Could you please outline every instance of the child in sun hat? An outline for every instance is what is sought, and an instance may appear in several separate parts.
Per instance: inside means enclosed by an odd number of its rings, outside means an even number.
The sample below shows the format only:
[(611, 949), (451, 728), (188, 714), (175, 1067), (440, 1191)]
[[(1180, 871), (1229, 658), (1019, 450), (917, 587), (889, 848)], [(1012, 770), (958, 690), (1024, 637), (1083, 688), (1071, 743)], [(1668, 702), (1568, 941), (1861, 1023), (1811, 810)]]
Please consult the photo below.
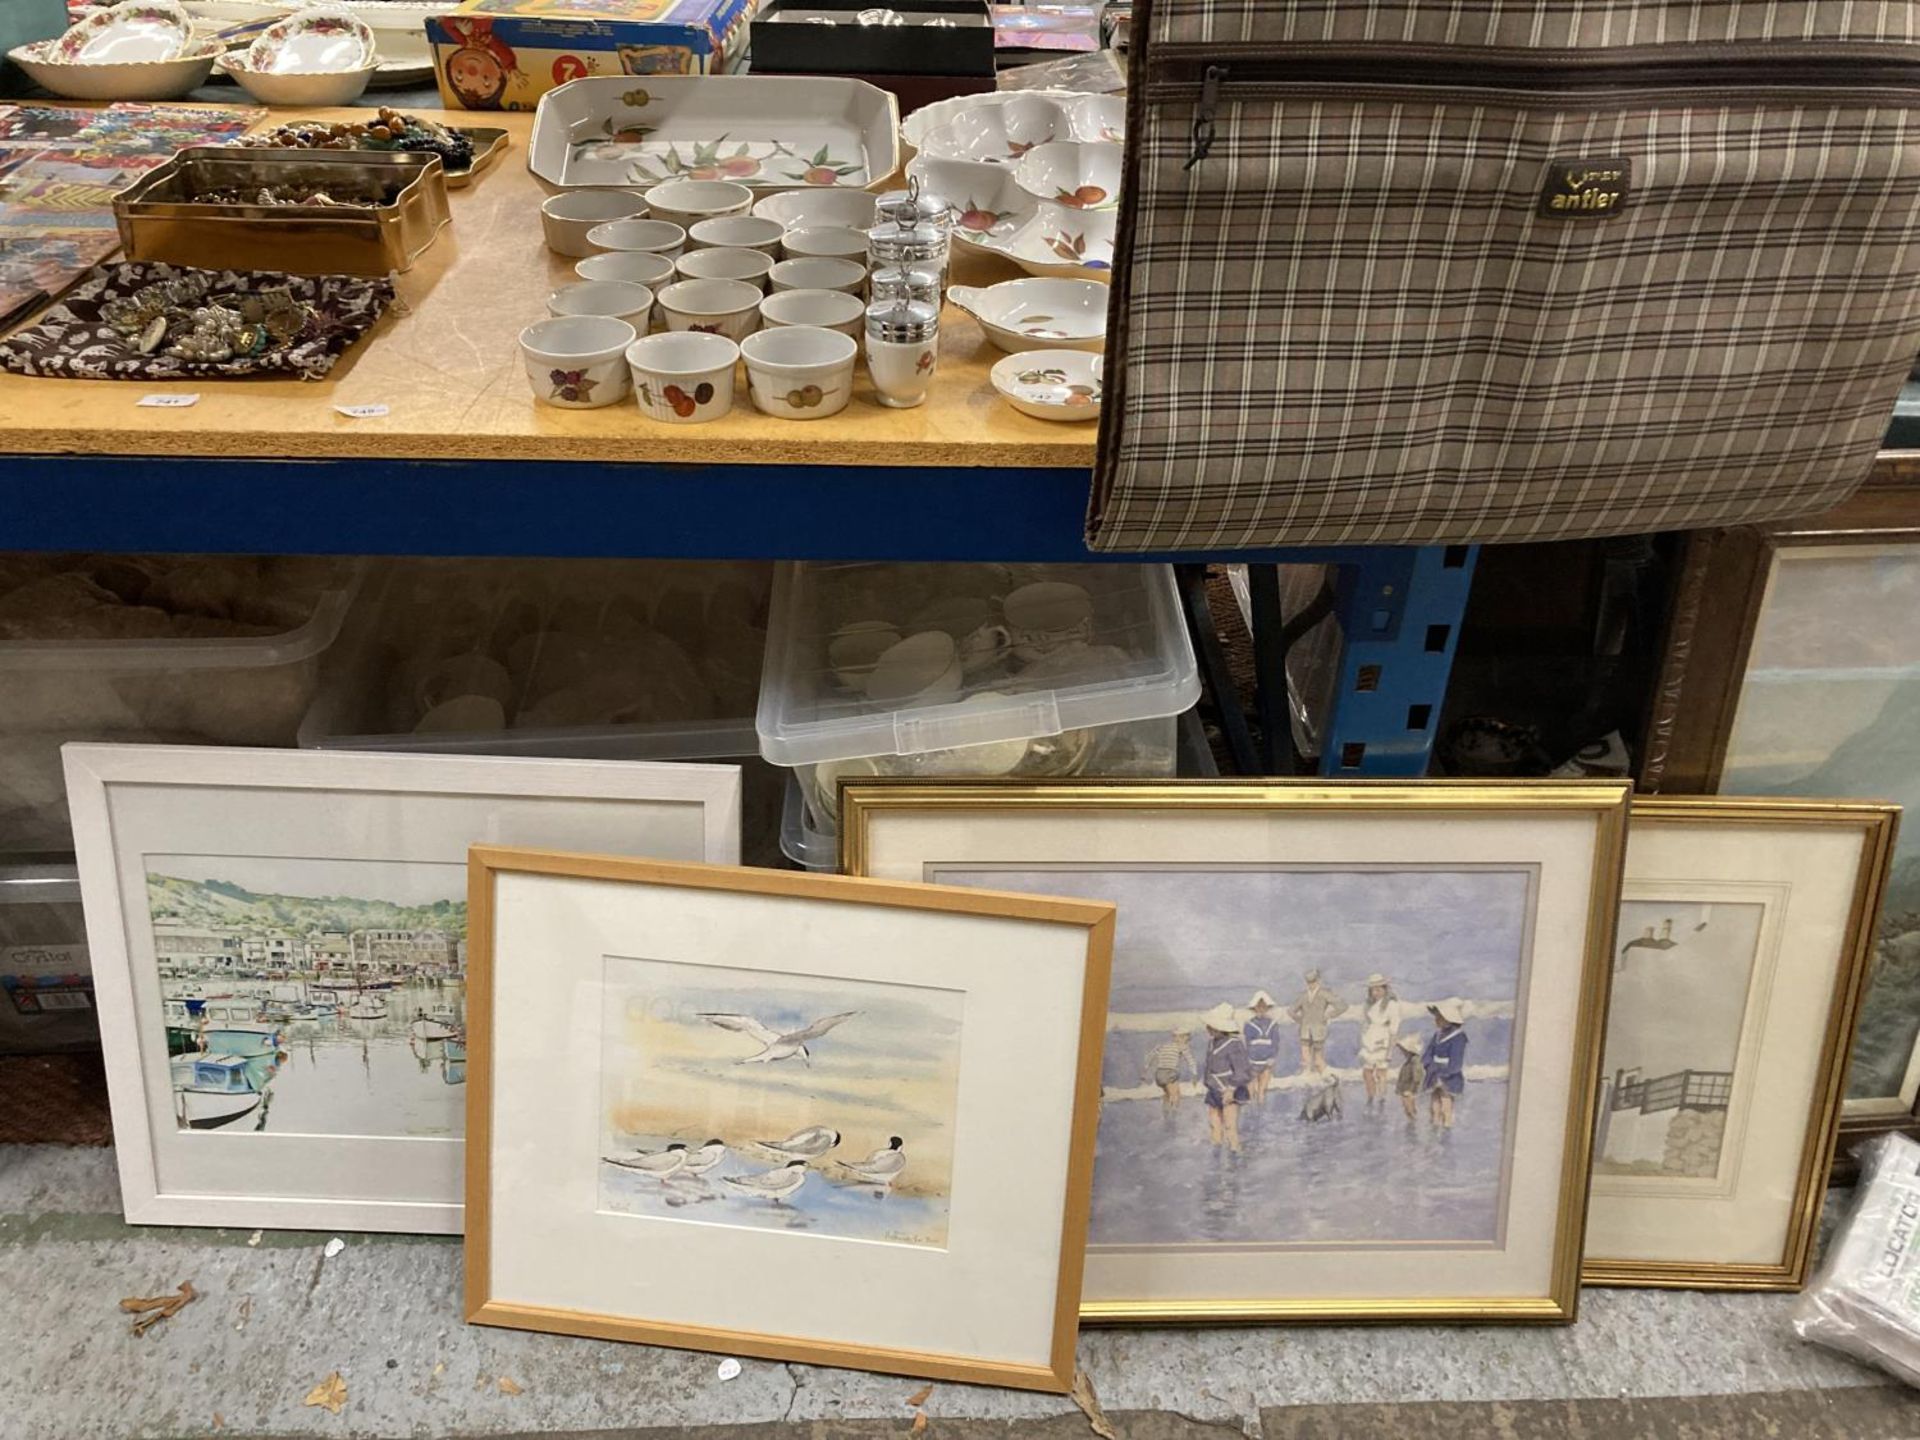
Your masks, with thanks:
[(1217, 1147), (1223, 1143), (1236, 1155), (1241, 1149), (1237, 1117), (1238, 1107), (1248, 1102), (1252, 1071), (1244, 1039), (1232, 1005), (1224, 1001), (1202, 1018), (1207, 1032), (1207, 1054), (1203, 1075), (1211, 1142)]
[(1416, 1097), (1421, 1090), (1422, 1072), (1420, 1059), (1424, 1044), (1418, 1036), (1409, 1035), (1401, 1037), (1395, 1042), (1402, 1059), (1395, 1087), (1408, 1120), (1416, 1118)]
[(1424, 1044), (1421, 1059), (1432, 1124), (1444, 1129), (1452, 1129), (1456, 1099), (1464, 1090), (1464, 1061), (1468, 1039), (1463, 1029), (1464, 1007), (1460, 1000), (1450, 998), (1428, 1006), (1435, 1028)]
[(1366, 978), (1366, 999), (1362, 1007), (1362, 1028), (1359, 1057), (1369, 1108), (1377, 1103), (1384, 1106), (1387, 1098), (1389, 1070), (1395, 1038), (1403, 1016), (1401, 1003), (1394, 995), (1387, 977), (1377, 970)]
[(1251, 1098), (1256, 1103), (1263, 1103), (1270, 1084), (1279, 1053), (1279, 1020), (1272, 1015), (1274, 1000), (1264, 989), (1256, 990), (1249, 1003), (1252, 1014), (1245, 1023), (1242, 1031), (1252, 1071)]

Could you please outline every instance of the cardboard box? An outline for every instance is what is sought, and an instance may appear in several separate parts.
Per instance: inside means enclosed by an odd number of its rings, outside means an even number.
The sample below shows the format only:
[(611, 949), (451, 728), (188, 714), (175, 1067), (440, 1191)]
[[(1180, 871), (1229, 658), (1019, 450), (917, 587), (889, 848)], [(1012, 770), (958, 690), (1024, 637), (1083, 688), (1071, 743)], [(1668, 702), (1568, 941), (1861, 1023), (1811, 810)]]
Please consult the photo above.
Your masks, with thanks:
[(859, 75), (993, 76), (995, 72), (995, 27), (986, 0), (892, 0), (884, 7), (900, 17), (903, 24), (861, 24), (857, 17), (867, 8), (862, 0), (772, 0), (752, 22), (752, 67), (756, 73)]
[(532, 110), (545, 93), (569, 81), (595, 75), (707, 74), (723, 72), (744, 50), (757, 0), (466, 0), (455, 13), (426, 20), (427, 38), (433, 51), (439, 91), (445, 108), (461, 110)]

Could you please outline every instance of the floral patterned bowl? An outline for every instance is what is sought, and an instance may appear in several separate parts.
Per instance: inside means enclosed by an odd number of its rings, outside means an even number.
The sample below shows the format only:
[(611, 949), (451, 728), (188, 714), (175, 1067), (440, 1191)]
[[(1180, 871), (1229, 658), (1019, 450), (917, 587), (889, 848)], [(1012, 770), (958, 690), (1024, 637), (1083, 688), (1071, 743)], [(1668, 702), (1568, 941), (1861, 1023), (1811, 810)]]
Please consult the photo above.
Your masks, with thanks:
[(1014, 409), (1043, 420), (1073, 422), (1098, 419), (1102, 395), (1102, 357), (1080, 351), (1055, 349), (1008, 355), (994, 365), (989, 376), (994, 387)]
[(1044, 214), (1050, 205), (1079, 211), (1110, 210), (1119, 204), (1122, 170), (1122, 146), (1114, 143), (1090, 142), (1059, 142), (1040, 145), (1023, 155), (1013, 170), (1019, 187), (1037, 200)]
[(93, 12), (49, 44), (44, 58), (51, 63), (89, 65), (164, 62), (179, 59), (188, 48), (192, 34), (192, 17), (170, 0), (142, 1)]
[(981, 288), (959, 285), (949, 287), (948, 298), (982, 325), (992, 343), (1010, 354), (1043, 349), (1071, 349), (1097, 353), (1104, 348), (1110, 287), (1090, 280), (1027, 278)]
[(172, 60), (95, 63), (69, 63), (48, 59), (47, 51), (53, 42), (41, 42), (15, 47), (6, 54), (33, 82), (53, 94), (67, 99), (101, 101), (155, 101), (179, 99), (207, 82), (221, 49), (217, 42), (203, 42)]
[(345, 10), (314, 8), (301, 10), (268, 27), (248, 48), (246, 62), (248, 70), (274, 74), (318, 74), (361, 70), (375, 65), (376, 37), (366, 24)]
[(769, 415), (796, 420), (824, 418), (845, 409), (851, 395), (855, 362), (860, 346), (852, 337), (837, 331), (807, 326), (785, 326), (759, 331), (740, 345), (747, 368), (750, 392), (755, 406)]

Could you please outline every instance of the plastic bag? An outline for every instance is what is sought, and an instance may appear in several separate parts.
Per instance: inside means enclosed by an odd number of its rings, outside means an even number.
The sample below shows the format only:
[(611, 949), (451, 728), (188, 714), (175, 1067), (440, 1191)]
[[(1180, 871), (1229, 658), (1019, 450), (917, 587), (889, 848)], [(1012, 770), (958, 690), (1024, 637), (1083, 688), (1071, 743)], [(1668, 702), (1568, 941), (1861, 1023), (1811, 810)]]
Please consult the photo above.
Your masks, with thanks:
[(1920, 1386), (1920, 1143), (1892, 1133), (1866, 1143), (1857, 1150), (1862, 1169), (1852, 1210), (1836, 1231), (1818, 1275), (1796, 1306), (1792, 1325), (1801, 1338), (1827, 1345), (1882, 1368), (1911, 1385)]

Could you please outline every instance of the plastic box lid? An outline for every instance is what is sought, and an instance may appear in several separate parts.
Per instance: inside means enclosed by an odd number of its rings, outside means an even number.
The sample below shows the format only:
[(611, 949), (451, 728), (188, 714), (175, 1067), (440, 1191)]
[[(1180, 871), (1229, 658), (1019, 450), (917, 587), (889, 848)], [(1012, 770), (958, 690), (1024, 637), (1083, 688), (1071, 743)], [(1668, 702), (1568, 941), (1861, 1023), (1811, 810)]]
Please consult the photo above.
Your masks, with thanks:
[(1200, 697), (1198, 671), (1169, 566), (1131, 564), (963, 565), (799, 562), (782, 565), (776, 574), (756, 725), (764, 758), (787, 766), (872, 756), (905, 755), (1061, 734), (1066, 731), (1179, 714)]

